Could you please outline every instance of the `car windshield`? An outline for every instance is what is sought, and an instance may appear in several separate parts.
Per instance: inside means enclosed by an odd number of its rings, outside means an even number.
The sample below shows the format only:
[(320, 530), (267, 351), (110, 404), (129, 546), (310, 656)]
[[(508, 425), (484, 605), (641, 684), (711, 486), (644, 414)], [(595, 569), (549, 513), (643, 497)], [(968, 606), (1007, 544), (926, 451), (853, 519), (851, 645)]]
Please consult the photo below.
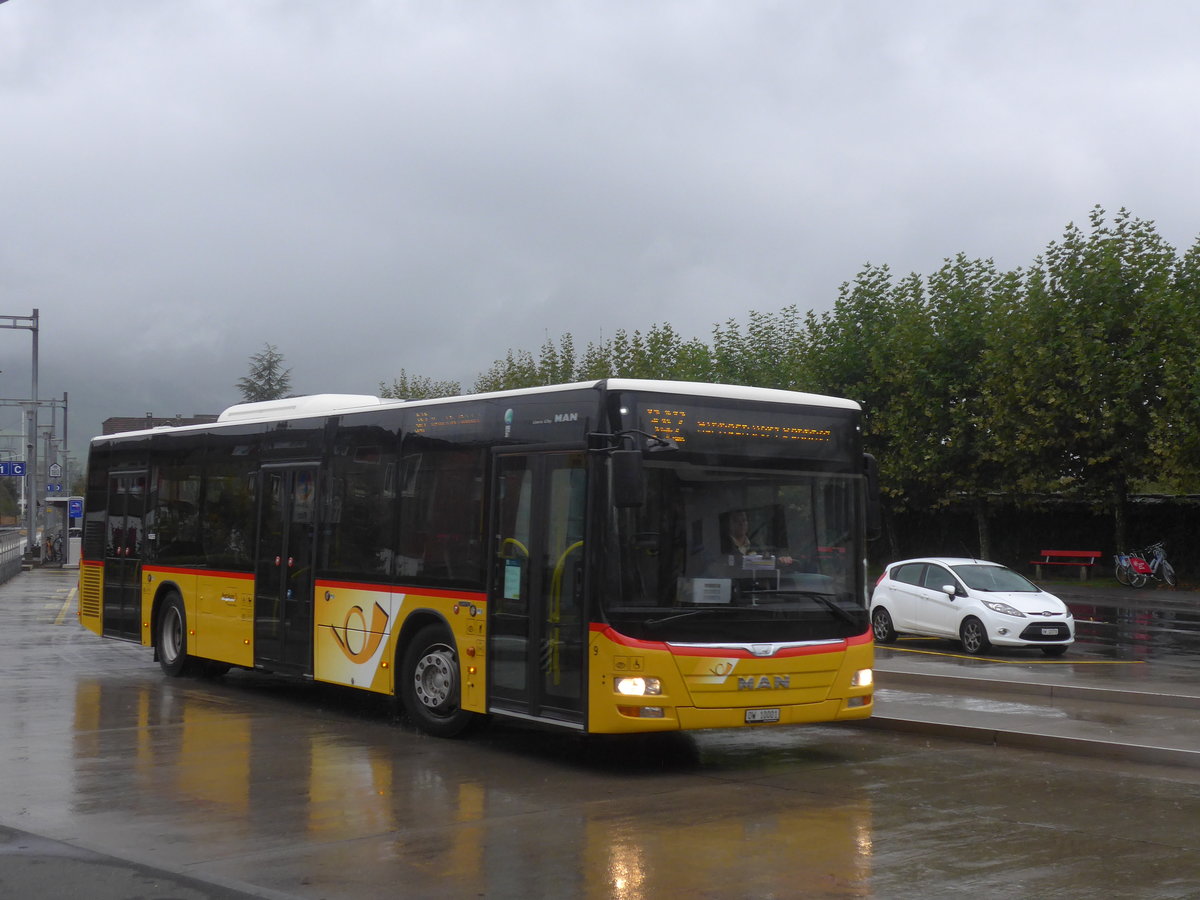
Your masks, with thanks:
[(1040, 592), (1039, 588), (1023, 576), (1012, 570), (1001, 566), (970, 564), (952, 566), (954, 571), (970, 589), (988, 592)]

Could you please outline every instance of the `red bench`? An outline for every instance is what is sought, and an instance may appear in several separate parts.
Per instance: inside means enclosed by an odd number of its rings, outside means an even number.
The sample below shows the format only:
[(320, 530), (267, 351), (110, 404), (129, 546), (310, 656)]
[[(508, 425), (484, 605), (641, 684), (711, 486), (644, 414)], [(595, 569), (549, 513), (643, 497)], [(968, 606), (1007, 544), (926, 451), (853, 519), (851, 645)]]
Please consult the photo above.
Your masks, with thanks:
[(1102, 555), (1101, 551), (1079, 551), (1041, 550), (1042, 559), (1030, 561), (1036, 568), (1036, 579), (1042, 580), (1042, 566), (1078, 566), (1080, 571), (1080, 580), (1086, 580), (1088, 569), (1094, 567), (1097, 561)]

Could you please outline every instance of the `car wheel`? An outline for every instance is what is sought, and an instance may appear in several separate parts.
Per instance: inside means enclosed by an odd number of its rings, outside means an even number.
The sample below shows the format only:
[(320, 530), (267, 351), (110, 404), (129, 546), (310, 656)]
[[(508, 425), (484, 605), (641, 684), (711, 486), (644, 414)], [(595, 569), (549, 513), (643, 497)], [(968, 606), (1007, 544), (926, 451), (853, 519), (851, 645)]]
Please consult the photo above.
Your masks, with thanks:
[(975, 655), (987, 652), (992, 646), (982, 621), (973, 616), (969, 616), (960, 624), (960, 639), (963, 650), (968, 654)]
[(1063, 656), (1067, 650), (1067, 645), (1053, 645), (1051, 646), (1043, 646), (1041, 649), (1044, 654), (1048, 657), (1058, 657)]
[(874, 640), (878, 643), (892, 643), (898, 638), (890, 615), (886, 608), (879, 606), (872, 613), (872, 625)]

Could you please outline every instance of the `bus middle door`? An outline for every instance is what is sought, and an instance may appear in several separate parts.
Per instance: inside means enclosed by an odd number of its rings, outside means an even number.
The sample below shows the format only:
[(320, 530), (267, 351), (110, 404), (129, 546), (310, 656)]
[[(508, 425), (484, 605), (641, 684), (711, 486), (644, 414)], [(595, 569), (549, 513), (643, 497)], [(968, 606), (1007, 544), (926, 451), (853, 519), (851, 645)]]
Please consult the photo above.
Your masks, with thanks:
[(147, 479), (147, 471), (113, 472), (109, 480), (106, 531), (103, 600), (103, 635), (136, 641), (141, 635), (141, 558), (145, 542), (144, 525)]
[(586, 460), (583, 452), (497, 455), (494, 467), (492, 549), (493, 570), (489, 601), (489, 704), (496, 711), (583, 728), (586, 621), (583, 593), (583, 549), (586, 489)]
[(264, 465), (260, 471), (257, 561), (255, 575), (254, 628), (254, 660), (256, 666), (296, 674), (312, 674), (314, 564), (319, 502), (319, 469), (317, 464), (298, 465)]

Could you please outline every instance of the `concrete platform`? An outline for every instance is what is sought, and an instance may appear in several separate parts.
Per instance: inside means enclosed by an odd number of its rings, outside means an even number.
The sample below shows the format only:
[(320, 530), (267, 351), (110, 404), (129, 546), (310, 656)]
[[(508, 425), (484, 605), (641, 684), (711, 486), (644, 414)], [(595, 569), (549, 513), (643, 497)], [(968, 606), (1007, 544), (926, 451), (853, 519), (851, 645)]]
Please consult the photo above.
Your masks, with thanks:
[(1200, 592), (1145, 589), (1140, 590), (1056, 584), (1046, 587), (1068, 602), (1076, 616), (1078, 641), (1065, 657), (1049, 660), (1036, 651), (998, 650), (984, 657), (966, 656), (954, 642), (903, 637), (894, 645), (877, 645), (875, 714), (862, 727), (941, 735), (990, 744), (1148, 763), (1200, 767)]

